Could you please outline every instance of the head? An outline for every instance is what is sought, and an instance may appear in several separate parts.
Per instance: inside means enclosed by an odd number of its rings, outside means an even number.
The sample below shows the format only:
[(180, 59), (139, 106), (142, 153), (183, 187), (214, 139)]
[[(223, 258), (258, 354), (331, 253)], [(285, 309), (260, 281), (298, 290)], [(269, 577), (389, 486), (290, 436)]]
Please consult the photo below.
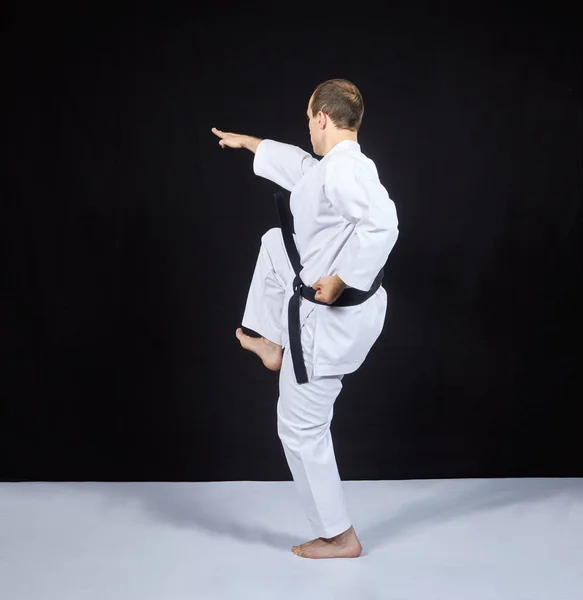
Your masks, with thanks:
[(364, 110), (362, 97), (357, 87), (349, 81), (344, 79), (330, 79), (318, 85), (312, 95), (309, 102), (307, 112), (311, 142), (315, 154), (323, 156), (337, 143), (345, 139), (356, 140), (358, 131), (361, 124)]

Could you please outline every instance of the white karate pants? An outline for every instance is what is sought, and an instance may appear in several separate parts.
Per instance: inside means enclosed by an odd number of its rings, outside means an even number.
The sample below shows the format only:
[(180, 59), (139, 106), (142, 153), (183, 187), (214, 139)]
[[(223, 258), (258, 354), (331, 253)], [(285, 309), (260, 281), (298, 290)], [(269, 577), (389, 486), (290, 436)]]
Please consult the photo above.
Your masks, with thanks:
[[(331, 538), (345, 531), (351, 527), (335, 457), (330, 429), (334, 403), (342, 388), (343, 375), (320, 377), (313, 376), (312, 369), (314, 334), (313, 303), (302, 300), (301, 312), (304, 316), (301, 335), (304, 359), (309, 381), (301, 385), (297, 384), (289, 347), (284, 348), (283, 361), (279, 379), (279, 397), (277, 407), (277, 419), (278, 433), (305, 513), (317, 537)], [(275, 228), (268, 231), (263, 237), (245, 308), (242, 325), (253, 330), (276, 344), (287, 343), (287, 297), (295, 274), (288, 259), (280, 228)]]

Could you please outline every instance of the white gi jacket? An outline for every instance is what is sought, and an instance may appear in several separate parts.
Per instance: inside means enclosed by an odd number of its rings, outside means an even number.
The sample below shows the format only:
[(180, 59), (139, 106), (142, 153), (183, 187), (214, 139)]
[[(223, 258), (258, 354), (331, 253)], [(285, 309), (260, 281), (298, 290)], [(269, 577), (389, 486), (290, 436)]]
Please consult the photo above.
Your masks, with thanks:
[[(380, 181), (374, 163), (362, 153), (357, 142), (345, 140), (337, 144), (319, 161), (298, 147), (266, 139), (257, 146), (253, 164), (254, 173), (275, 183), (291, 192), (290, 207), (294, 219), (295, 241), (303, 268), (300, 275), (305, 285), (312, 286), (319, 278), (337, 274), (348, 286), (364, 291), (369, 290), (377, 274), (384, 265), (398, 237), (398, 222), (396, 208)], [(355, 371), (363, 362), (383, 328), (387, 305), (386, 290), (381, 286), (375, 294), (361, 305), (342, 307), (317, 305), (301, 298), (300, 320), (315, 319), (313, 355), (313, 376), (325, 376), (347, 374)], [(282, 347), (289, 344), (287, 317), (282, 324)], [(287, 316), (287, 305), (293, 292), (291, 284), (287, 291), (283, 314)]]

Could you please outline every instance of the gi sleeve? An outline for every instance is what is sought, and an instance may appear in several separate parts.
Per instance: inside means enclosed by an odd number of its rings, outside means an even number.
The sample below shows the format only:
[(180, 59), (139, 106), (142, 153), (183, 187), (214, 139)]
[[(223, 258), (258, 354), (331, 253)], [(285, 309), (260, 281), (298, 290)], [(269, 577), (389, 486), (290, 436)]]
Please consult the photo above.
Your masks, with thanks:
[(259, 144), (256, 150), (253, 165), (254, 174), (274, 182), (290, 192), (307, 170), (320, 162), (299, 147), (267, 139), (263, 139)]
[(385, 264), (398, 236), (398, 222), (396, 208), (387, 191), (377, 178), (376, 169), (374, 173), (365, 165), (359, 163), (349, 156), (336, 156), (327, 162), (325, 171), (324, 192), (327, 199), (345, 219), (354, 224), (354, 231), (340, 251), (336, 263), (336, 274), (350, 287), (365, 291), (370, 289), (378, 273)]

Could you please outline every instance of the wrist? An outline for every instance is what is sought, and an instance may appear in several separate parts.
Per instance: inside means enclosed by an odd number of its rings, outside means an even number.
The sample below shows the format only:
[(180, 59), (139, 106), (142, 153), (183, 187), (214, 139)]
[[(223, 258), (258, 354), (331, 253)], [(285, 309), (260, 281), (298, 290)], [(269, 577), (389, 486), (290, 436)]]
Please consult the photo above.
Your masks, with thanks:
[(256, 152), (258, 146), (262, 140), (262, 139), (251, 136), (246, 136), (246, 137), (243, 143), (244, 147), (254, 153)]
[(335, 277), (336, 278), (341, 290), (343, 290), (347, 288), (348, 287), (346, 283), (336, 274)]

